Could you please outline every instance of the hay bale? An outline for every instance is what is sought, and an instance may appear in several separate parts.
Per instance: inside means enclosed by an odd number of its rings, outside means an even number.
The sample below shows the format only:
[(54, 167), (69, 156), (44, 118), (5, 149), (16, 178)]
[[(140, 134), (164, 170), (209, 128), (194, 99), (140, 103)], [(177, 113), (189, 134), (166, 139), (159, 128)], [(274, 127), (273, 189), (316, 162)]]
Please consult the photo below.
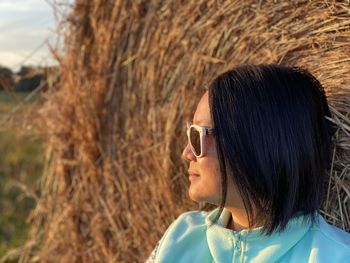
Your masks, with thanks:
[(350, 73), (350, 10), (348, 2), (308, 1), (128, 1), (76, 0), (63, 30), (66, 52), (60, 59), (61, 77), (59, 88), (50, 96), (42, 109), (43, 131), (47, 139), (48, 168), (42, 180), (42, 196), (32, 216), (33, 227), (28, 242), (21, 255), (21, 262), (143, 262), (171, 222), (182, 212), (199, 208), (187, 196), (186, 164), (181, 159), (181, 152), (186, 142), (184, 121), (191, 117), (195, 106), (206, 85), (219, 73), (241, 63), (275, 63), (301, 66), (310, 70), (325, 87), (333, 115), (333, 120), (339, 127), (333, 157), (331, 175), (322, 212), (329, 222), (350, 231), (350, 177), (349, 173), (350, 129)]

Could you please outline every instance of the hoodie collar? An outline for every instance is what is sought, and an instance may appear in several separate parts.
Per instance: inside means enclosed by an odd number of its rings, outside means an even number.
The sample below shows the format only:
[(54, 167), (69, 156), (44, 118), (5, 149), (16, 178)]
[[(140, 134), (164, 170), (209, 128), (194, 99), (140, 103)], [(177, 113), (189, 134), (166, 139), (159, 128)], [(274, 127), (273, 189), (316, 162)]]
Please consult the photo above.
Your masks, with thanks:
[(274, 260), (281, 257), (302, 238), (311, 226), (310, 222), (308, 218), (299, 213), (289, 221), (285, 229), (281, 233), (274, 232), (270, 235), (266, 235), (262, 234), (262, 227), (255, 228), (250, 230), (244, 229), (240, 231), (236, 231), (226, 228), (228, 222), (231, 216), (231, 213), (228, 209), (224, 208), (217, 223), (210, 226), (219, 210), (218, 207), (208, 214), (205, 220), (207, 227), (207, 239), (210, 250), (214, 259), (221, 262), (231, 262), (233, 255), (233, 247), (242, 250), (244, 257), (249, 258), (249, 255), (257, 255), (257, 253), (263, 253), (263, 250), (266, 249), (266, 254), (262, 262), (272, 262), (268, 260)]

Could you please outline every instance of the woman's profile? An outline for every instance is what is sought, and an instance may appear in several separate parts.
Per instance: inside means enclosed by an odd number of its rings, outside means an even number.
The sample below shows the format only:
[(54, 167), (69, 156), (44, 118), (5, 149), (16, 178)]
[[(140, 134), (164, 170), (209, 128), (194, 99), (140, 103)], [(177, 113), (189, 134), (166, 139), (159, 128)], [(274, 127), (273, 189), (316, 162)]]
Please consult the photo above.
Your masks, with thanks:
[(350, 262), (350, 234), (327, 223), (320, 213), (330, 166), (332, 139), (336, 129), (328, 119), (331, 115), (324, 90), (319, 81), (305, 69), (297, 67), (288, 67), (271, 64), (269, 65), (246, 65), (238, 66), (217, 76), (211, 83), (200, 99), (191, 122), (187, 124), (188, 142), (183, 151), (182, 158), (188, 162), (189, 196), (194, 202), (205, 202), (218, 207), (211, 211), (192, 211), (183, 213), (169, 226), (149, 258), (147, 262), (187, 262), (196, 263), (217, 262), (221, 263), (230, 262)]

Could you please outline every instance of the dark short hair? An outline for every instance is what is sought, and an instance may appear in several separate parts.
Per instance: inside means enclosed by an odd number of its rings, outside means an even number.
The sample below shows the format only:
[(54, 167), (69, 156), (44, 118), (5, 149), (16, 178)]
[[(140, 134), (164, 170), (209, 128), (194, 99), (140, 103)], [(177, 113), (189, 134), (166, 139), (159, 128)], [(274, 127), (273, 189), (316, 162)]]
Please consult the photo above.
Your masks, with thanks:
[[(314, 223), (323, 200), (325, 189), (325, 182), (329, 175), (327, 171), (330, 167), (332, 138), (337, 127), (324, 117), (332, 118), (324, 90), (319, 81), (308, 70), (298, 67), (288, 67), (272, 64), (264, 65), (241, 65), (221, 74), (212, 81), (209, 87), (209, 103), (221, 174), (222, 184), (222, 202), (214, 223), (218, 219), (226, 202), (227, 184), (227, 177), (232, 178), (238, 189), (243, 200), (248, 215), (249, 229), (257, 222), (263, 222), (263, 233), (270, 234), (275, 230), (282, 231), (293, 216), (300, 213), (307, 216), (310, 222)], [(253, 204), (259, 214), (253, 216)]]

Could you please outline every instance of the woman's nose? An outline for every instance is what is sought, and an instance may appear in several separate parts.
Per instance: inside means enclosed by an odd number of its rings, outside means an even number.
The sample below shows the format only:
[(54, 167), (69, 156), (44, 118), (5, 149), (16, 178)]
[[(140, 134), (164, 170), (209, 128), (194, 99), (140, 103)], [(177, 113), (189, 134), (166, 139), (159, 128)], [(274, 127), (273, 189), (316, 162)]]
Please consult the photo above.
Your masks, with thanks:
[(191, 149), (189, 144), (188, 142), (182, 153), (182, 159), (186, 160), (187, 161), (195, 161), (196, 159), (196, 158)]

